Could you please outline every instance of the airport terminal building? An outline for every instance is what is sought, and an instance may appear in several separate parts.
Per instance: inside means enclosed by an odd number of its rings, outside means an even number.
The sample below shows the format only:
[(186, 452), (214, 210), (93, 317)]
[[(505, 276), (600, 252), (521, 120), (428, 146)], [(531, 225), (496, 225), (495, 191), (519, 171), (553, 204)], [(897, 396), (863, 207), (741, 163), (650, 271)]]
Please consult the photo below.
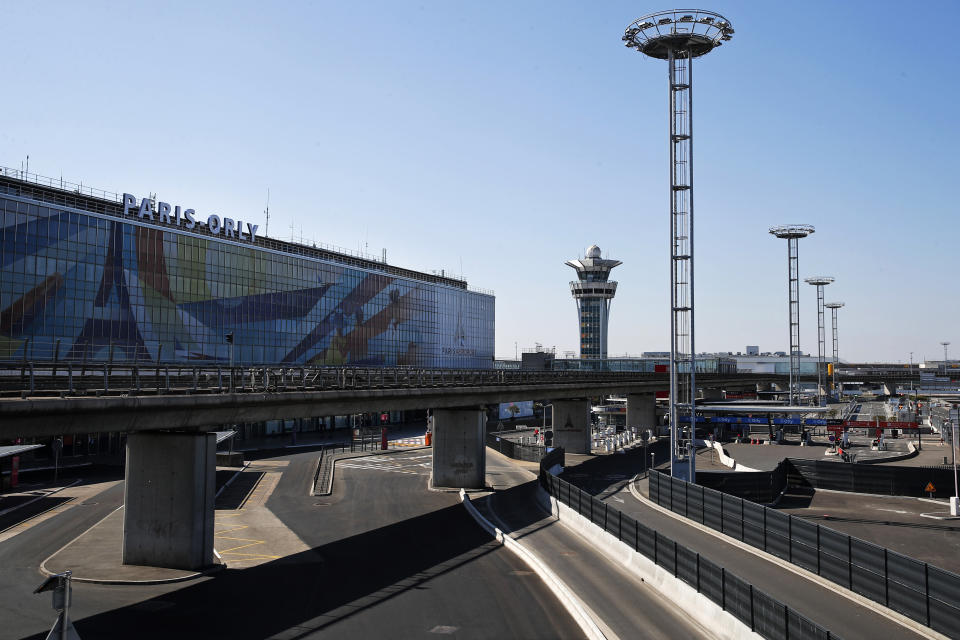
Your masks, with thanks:
[(34, 361), (140, 363), (156, 362), (196, 365), (228, 365), (231, 356), (228, 335), (232, 334), (234, 365), (329, 365), (488, 368), (494, 366), (494, 295), (469, 289), (465, 281), (393, 266), (372, 258), (265, 237), (257, 224), (154, 198), (108, 193), (0, 168), (0, 362)]

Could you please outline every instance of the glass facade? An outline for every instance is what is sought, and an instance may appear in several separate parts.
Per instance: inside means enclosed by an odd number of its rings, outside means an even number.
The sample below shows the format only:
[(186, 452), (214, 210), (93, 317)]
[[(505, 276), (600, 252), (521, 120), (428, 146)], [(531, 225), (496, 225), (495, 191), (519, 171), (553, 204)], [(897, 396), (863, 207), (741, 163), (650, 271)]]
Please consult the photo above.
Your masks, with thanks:
[(254, 243), (231, 241), (126, 217), (119, 201), (73, 196), (69, 193), (5, 178), (0, 179), (0, 361), (40, 360), (228, 364), (231, 354), (226, 335), (233, 333), (233, 362), (237, 365), (332, 365), (485, 368), (493, 367), (495, 299), (492, 295), (470, 291), (462, 281), (432, 276), (327, 251), (261, 238)]
[(608, 301), (603, 298), (586, 298), (580, 299), (580, 322), (581, 340), (580, 357), (584, 359), (599, 359), (605, 357), (602, 341), (604, 331), (606, 327), (606, 314)]

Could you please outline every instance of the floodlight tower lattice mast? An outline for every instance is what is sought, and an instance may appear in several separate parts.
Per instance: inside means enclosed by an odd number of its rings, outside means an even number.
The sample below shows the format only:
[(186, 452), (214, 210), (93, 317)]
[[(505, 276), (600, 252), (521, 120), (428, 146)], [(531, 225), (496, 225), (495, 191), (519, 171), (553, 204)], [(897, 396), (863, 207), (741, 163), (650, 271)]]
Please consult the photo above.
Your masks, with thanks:
[(837, 320), (838, 310), (844, 306), (844, 302), (833, 302), (823, 305), (831, 310), (832, 345), (833, 357), (833, 370), (831, 384), (831, 388), (835, 394), (837, 391), (836, 380), (838, 361), (838, 335)]
[(817, 393), (818, 397), (818, 406), (825, 406), (824, 399), (824, 395), (822, 391), (826, 383), (825, 376), (825, 334), (824, 311), (824, 292), (823, 287), (833, 282), (835, 278), (823, 276), (818, 276), (804, 279), (808, 284), (816, 286), (817, 296), (818, 338), (818, 369), (817, 373), (818, 387)]
[[(734, 30), (729, 20), (716, 13), (702, 10), (673, 10), (645, 15), (629, 25), (622, 38), (627, 47), (653, 58), (668, 61), (669, 85), (669, 128), (671, 323), (670, 390), (671, 475), (695, 481), (695, 382), (694, 287), (692, 81), (693, 58), (703, 56), (732, 38)], [(690, 417), (690, 431), (686, 437), (679, 428), (680, 414)]]
[(815, 232), (814, 226), (794, 224), (777, 226), (769, 229), (769, 233), (781, 239), (786, 239), (788, 244), (788, 271), (790, 354), (789, 403), (792, 407), (799, 395), (799, 377), (800, 359), (799, 336), (799, 294), (798, 261), (798, 240)]
[(944, 367), (946, 370), (946, 367), (948, 359), (948, 346), (952, 343), (948, 341), (940, 342), (940, 343), (943, 347), (944, 351)]

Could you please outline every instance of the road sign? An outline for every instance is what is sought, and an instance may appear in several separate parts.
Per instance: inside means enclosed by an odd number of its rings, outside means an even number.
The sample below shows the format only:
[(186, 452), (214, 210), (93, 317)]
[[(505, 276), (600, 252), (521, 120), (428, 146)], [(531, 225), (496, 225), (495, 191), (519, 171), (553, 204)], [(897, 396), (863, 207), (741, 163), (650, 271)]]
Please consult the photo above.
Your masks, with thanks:
[(933, 493), (936, 491), (935, 487), (932, 482), (928, 482), (928, 483), (925, 488), (924, 491), (929, 493)]

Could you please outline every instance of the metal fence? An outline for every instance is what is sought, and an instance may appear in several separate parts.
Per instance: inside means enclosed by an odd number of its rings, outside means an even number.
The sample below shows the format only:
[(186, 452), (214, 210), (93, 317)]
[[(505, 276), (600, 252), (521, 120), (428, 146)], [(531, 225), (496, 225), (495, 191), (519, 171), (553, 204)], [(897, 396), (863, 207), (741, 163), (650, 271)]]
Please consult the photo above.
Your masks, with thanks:
[(540, 482), (545, 491), (602, 529), (700, 592), (763, 637), (778, 640), (832, 639), (838, 637), (755, 587), (707, 558), (648, 527), (575, 486), (551, 474), (546, 469), (553, 465), (546, 458), (541, 463)]
[[(802, 483), (815, 488), (875, 494), (926, 497), (931, 494), (935, 497), (948, 497), (953, 495), (953, 476), (951, 467), (941, 466), (910, 467), (906, 466), (880, 466), (856, 464), (847, 464), (818, 460), (787, 459), (788, 471), (795, 479), (798, 475)], [(927, 486), (932, 483), (935, 491), (931, 492), (926, 491)]]
[(503, 437), (502, 432), (490, 432), (486, 434), (486, 445), (491, 448), (496, 450), (509, 458), (532, 462), (541, 462), (546, 452), (545, 447), (537, 445), (527, 445), (521, 444)]
[(656, 471), (650, 474), (650, 498), (659, 505), (810, 571), (951, 637), (960, 637), (960, 576), (882, 547), (744, 499), (684, 481)]
[(698, 471), (696, 477), (698, 484), (756, 502), (768, 504), (776, 501), (783, 491), (787, 483), (787, 466), (781, 462), (773, 471), (743, 472), (718, 472)]
[[(946, 498), (953, 495), (954, 484), (952, 468), (945, 466), (911, 466), (854, 464), (830, 461), (789, 458), (783, 460), (772, 471), (742, 472), (697, 472), (697, 484), (755, 502), (767, 504), (774, 502), (788, 486), (885, 495)], [(927, 490), (932, 483), (934, 491)]]

